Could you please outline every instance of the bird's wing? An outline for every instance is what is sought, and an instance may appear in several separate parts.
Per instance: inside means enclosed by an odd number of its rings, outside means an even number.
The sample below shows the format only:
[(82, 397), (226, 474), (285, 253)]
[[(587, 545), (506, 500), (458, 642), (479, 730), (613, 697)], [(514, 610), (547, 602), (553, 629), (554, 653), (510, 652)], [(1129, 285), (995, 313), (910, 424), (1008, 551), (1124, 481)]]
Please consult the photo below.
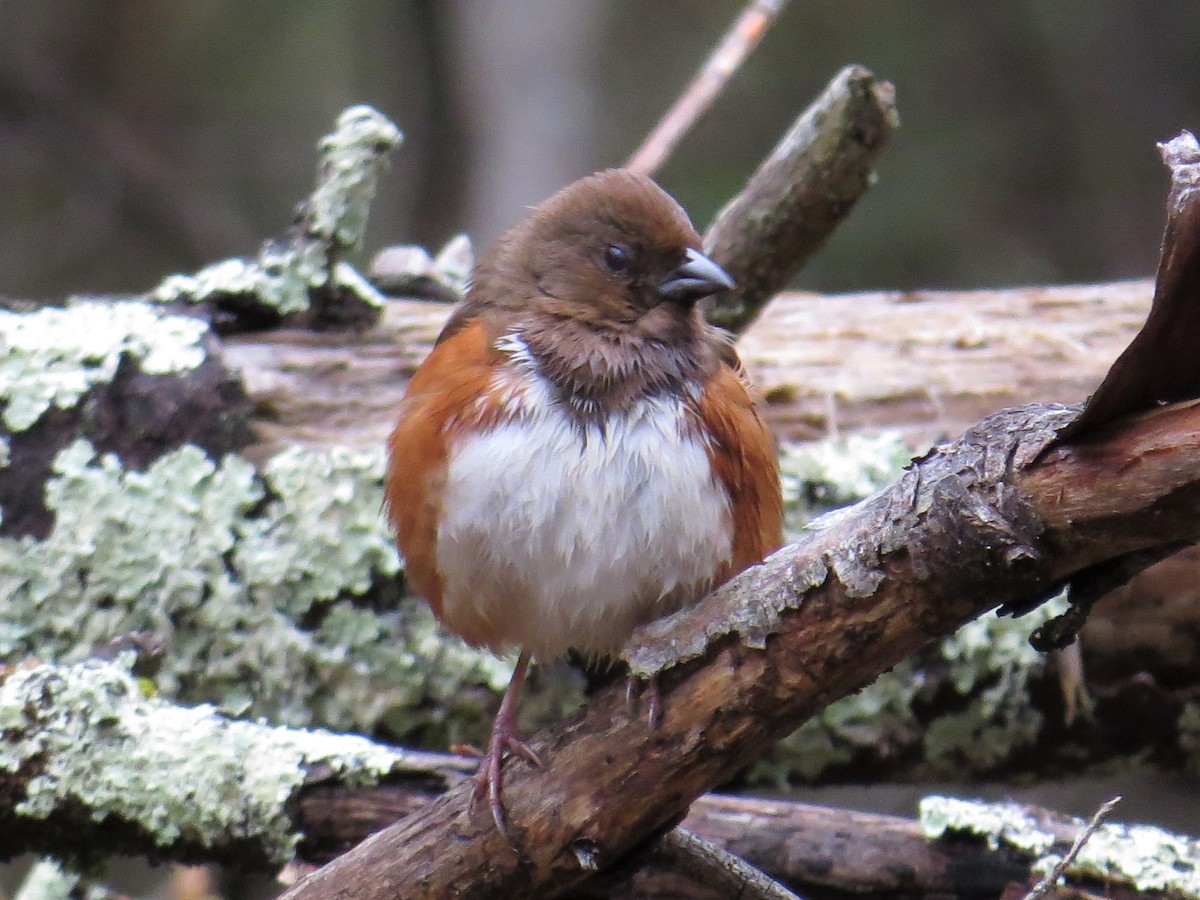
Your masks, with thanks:
[(714, 475), (724, 486), (730, 498), (734, 531), (732, 558), (728, 569), (717, 581), (723, 581), (762, 559), (781, 545), (783, 515), (777, 454), (773, 437), (756, 409), (744, 383), (734, 368), (722, 362), (713, 376), (704, 384), (696, 406), (700, 427), (704, 433)]
[(405, 561), (405, 576), (413, 590), (427, 601), (436, 614), (441, 615), (442, 581), (437, 565), (437, 531), (450, 447), (456, 436), (473, 429), (487, 427), (501, 405), (491, 396), (494, 373), (501, 358), (483, 321), (458, 322), (452, 334), (444, 335), (416, 372), (406, 392), (396, 425), (388, 441), (389, 463), (385, 480), (385, 509), (396, 534), (398, 546)]

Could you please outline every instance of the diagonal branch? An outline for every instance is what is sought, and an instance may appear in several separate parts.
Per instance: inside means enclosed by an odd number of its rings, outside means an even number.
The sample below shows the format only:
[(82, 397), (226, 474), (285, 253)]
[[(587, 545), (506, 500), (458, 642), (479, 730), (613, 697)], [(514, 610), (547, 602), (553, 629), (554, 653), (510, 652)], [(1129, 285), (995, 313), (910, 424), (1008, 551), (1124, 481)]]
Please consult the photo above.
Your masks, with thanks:
[[(546, 768), (511, 762), (506, 778), (507, 804), (516, 839), (510, 846), (483, 814), (466, 815), (467, 786), (453, 789), (431, 805), (376, 835), (293, 887), (287, 898), (439, 896), (456, 889), (464, 896), (536, 896), (561, 892), (620, 859), (652, 834), (680, 820), (691, 801), (756, 758), (765, 748), (833, 700), (851, 693), (929, 642), (994, 607), (1031, 608), (1074, 575), (1102, 563), (1200, 537), (1200, 403), (1184, 403), (1113, 423), (1080, 443), (1053, 443), (1076, 414), (1066, 407), (1029, 406), (998, 413), (913, 463), (902, 479), (863, 503), (815, 521), (802, 538), (689, 609), (639, 630), (628, 653), (632, 671), (661, 681), (666, 716), (655, 730), (630, 713), (618, 685), (598, 695), (579, 712), (532, 742)], [(1155, 301), (1171, 308), (1191, 297), (1159, 295)], [(1191, 230), (1168, 225), (1164, 256), (1172, 252), (1171, 236)]]
[(899, 123), (892, 86), (861, 66), (846, 66), (800, 116), (753, 175), (744, 189), (723, 208), (704, 235), (704, 249), (732, 275), (738, 287), (721, 295), (708, 317), (716, 324), (736, 334), (746, 330), (773, 295), (786, 288), (803, 266), (821, 247), (874, 181), (874, 165)]

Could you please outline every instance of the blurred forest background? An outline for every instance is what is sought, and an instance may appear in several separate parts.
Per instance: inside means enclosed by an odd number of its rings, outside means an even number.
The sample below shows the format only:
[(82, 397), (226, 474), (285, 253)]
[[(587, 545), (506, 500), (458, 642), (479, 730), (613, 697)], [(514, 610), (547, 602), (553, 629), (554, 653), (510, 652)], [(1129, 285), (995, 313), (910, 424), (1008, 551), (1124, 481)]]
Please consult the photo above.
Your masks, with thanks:
[[(281, 232), (314, 180), (314, 143), (350, 103), (371, 102), (400, 125), (407, 135), (376, 206), (368, 239), (371, 248), (414, 241), (435, 247), (465, 229), (480, 247), (542, 197), (584, 173), (623, 162), (679, 92), (743, 4), (741, 0), (407, 0), (351, 0), (341, 3), (222, 0), (40, 0), (0, 4), (0, 295), (49, 299), (80, 291), (117, 292), (147, 290), (165, 274), (255, 251), (263, 237)], [(830, 291), (872, 288), (954, 287), (1097, 280), (1149, 275), (1155, 265), (1167, 179), (1152, 144), (1200, 123), (1200, 10), (1194, 0), (964, 3), (959, 0), (810, 0), (791, 5), (708, 117), (659, 176), (703, 227), (839, 66), (858, 61), (896, 84), (903, 127), (881, 160), (878, 184), (799, 281), (801, 287)]]

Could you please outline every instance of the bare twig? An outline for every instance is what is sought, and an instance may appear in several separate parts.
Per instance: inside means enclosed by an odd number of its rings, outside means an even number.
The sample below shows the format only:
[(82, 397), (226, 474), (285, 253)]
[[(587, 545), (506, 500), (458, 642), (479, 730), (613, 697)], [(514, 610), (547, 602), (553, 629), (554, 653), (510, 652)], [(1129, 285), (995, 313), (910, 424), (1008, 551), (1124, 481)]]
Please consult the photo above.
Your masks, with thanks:
[(748, 900), (800, 900), (797, 895), (739, 857), (684, 828), (677, 827), (662, 837), (651, 852), (650, 859), (663, 867), (685, 872), (693, 879), (702, 881), (728, 895)]
[(682, 138), (707, 111), (733, 75), (758, 44), (777, 18), (788, 0), (751, 0), (695, 77), (626, 164), (627, 168), (652, 176), (662, 165)]
[(1100, 826), (1111, 811), (1122, 800), (1122, 796), (1116, 796), (1100, 806), (1088, 824), (1079, 834), (1068, 851), (1054, 866), (1050, 873), (1044, 878), (1026, 895), (1025, 900), (1042, 900), (1057, 884), (1087, 842)]

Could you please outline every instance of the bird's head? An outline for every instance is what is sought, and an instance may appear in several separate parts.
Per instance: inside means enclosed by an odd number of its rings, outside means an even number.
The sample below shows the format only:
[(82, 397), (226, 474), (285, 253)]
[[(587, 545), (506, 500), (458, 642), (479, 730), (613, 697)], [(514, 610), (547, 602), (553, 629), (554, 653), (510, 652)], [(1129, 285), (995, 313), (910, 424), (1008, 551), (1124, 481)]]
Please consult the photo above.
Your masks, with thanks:
[(472, 302), (506, 307), (523, 315), (570, 321), (594, 331), (666, 341), (697, 324), (696, 301), (734, 286), (731, 278), (700, 251), (700, 239), (682, 207), (648, 177), (613, 168), (576, 181), (534, 208), (526, 217), (496, 242), (476, 271), (471, 294)]

